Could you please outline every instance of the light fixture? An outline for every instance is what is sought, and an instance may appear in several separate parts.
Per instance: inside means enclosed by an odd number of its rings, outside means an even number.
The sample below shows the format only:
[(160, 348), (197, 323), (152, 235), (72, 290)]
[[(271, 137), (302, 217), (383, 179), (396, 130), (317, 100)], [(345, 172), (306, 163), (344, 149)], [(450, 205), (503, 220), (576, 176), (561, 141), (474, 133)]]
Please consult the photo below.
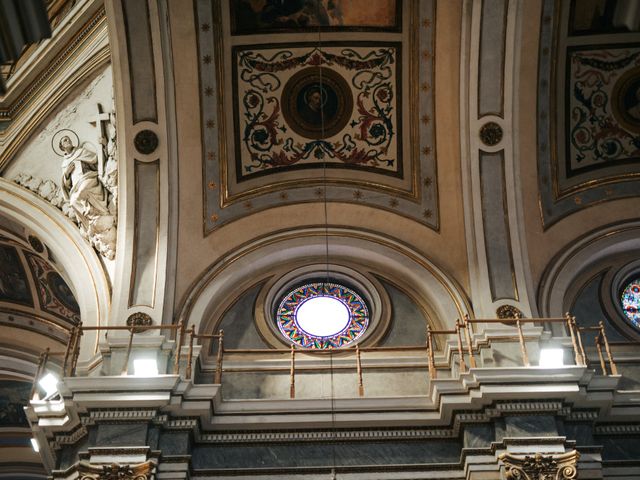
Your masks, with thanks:
[(49, 397), (57, 392), (58, 379), (53, 373), (48, 373), (38, 381), (41, 388), (45, 391), (47, 397)]
[(40, 449), (39, 444), (36, 438), (32, 438), (30, 439), (33, 450), (37, 453), (39, 453)]
[(138, 358), (133, 361), (134, 372), (134, 376), (145, 377), (150, 377), (158, 375), (158, 366), (156, 358)]
[(540, 351), (540, 359), (539, 366), (545, 368), (551, 368), (560, 367), (564, 365), (563, 360), (563, 356), (564, 350), (561, 348), (542, 348)]

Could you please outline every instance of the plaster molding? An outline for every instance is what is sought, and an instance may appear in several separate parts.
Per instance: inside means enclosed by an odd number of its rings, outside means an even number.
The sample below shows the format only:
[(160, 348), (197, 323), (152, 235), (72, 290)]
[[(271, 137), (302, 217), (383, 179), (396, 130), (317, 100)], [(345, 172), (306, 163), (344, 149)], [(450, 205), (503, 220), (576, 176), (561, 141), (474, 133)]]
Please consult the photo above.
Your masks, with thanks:
[(0, 117), (10, 118), (11, 122), (7, 128), (0, 133), (0, 172), (6, 167), (26, 141), (30, 138), (42, 121), (48, 117), (61, 102), (81, 84), (101, 71), (110, 61), (110, 55), (105, 14), (104, 9), (100, 9), (89, 21), (72, 41), (69, 46), (54, 59), (49, 66), (20, 97), (5, 110), (0, 111)]

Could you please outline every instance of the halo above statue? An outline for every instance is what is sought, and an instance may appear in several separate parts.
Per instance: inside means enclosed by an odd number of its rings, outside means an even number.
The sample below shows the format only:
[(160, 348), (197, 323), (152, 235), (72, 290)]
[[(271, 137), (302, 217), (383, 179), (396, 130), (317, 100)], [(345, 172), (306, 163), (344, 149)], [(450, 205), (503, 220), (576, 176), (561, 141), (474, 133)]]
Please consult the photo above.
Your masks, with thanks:
[(78, 135), (72, 130), (68, 129), (61, 129), (54, 134), (52, 138), (51, 143), (52, 149), (56, 155), (63, 157), (66, 153), (60, 149), (60, 142), (63, 137), (67, 136), (71, 141), (75, 149), (78, 147), (80, 143)]

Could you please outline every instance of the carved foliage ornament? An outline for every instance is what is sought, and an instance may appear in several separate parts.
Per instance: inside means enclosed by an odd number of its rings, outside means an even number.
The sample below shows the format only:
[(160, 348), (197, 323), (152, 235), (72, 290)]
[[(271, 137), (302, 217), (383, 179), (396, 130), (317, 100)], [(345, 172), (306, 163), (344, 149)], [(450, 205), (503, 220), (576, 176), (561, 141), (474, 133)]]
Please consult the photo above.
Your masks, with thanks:
[(78, 465), (78, 472), (80, 480), (150, 480), (154, 466), (153, 462), (148, 461), (134, 466), (126, 465), (121, 465), (114, 463), (110, 465), (93, 465), (88, 463), (82, 462)]
[(564, 454), (551, 456), (547, 456), (537, 453), (533, 456), (516, 456), (509, 453), (502, 453), (499, 458), (505, 464), (505, 478), (508, 480), (572, 480), (578, 478), (578, 473), (576, 465), (580, 455), (576, 450)]

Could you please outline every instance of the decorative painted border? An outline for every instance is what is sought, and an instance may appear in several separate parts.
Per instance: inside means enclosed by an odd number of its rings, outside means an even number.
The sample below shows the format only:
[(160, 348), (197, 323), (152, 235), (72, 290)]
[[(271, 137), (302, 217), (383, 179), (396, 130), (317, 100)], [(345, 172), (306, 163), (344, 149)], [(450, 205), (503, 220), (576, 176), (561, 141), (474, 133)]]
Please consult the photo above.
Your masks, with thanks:
[[(311, 349), (324, 349), (344, 347), (354, 342), (366, 331), (369, 323), (369, 316), (368, 309), (363, 299), (354, 291), (342, 285), (331, 283), (320, 283), (316, 282), (300, 286), (289, 292), (279, 305), (276, 314), (276, 323), (281, 333), (295, 344), (301, 347)], [(326, 337), (312, 335), (304, 331), (299, 325), (297, 319), (297, 311), (304, 302), (317, 297), (330, 297), (339, 301), (348, 308), (350, 320), (347, 326), (342, 330), (334, 335)]]
[[(235, 151), (235, 174), (237, 183), (260, 176), (271, 175), (303, 169), (348, 169), (401, 178), (404, 176), (402, 114), (402, 67), (402, 42), (349, 41), (345, 42), (323, 42), (320, 49), (318, 43), (300, 42), (275, 44), (232, 46), (234, 131)], [(276, 97), (271, 97), (276, 105), (272, 106), (264, 97), (278, 91), (281, 87), (272, 87), (271, 82), (281, 83), (272, 72), (292, 70), (297, 72), (287, 85), (305, 68), (314, 68), (320, 66), (326, 71), (326, 81), (330, 81), (335, 67), (344, 68), (343, 72), (356, 72), (348, 88), (353, 95), (353, 110), (349, 118), (352, 122), (350, 129), (348, 125), (336, 132), (329, 133), (323, 138), (304, 138), (304, 147), (298, 147), (276, 126), (280, 113), (286, 114), (285, 95), (287, 88), (282, 89), (282, 102), (278, 106)], [(274, 149), (278, 142), (291, 143), (290, 154), (282, 165), (271, 166), (267, 169), (248, 172), (243, 169), (242, 154), (243, 133), (248, 136), (247, 129), (253, 132), (273, 130), (271, 145)], [(366, 132), (359, 140), (349, 133), (364, 127), (370, 119), (375, 119), (372, 124), (384, 125), (384, 135), (389, 138), (387, 144), (369, 144)], [(391, 107), (387, 117), (381, 112), (381, 119), (369, 114), (368, 106), (358, 105), (358, 98), (375, 98), (382, 93), (387, 97), (380, 104)], [(249, 107), (238, 91), (238, 80), (243, 80), (252, 87), (246, 98), (256, 97), (255, 102), (264, 107), (265, 111), (258, 115), (256, 110)], [(358, 160), (358, 155), (384, 163), (390, 160), (395, 166), (395, 170), (386, 170)], [(313, 162), (289, 162), (298, 154), (307, 157), (316, 151), (322, 151), (326, 156)], [(268, 117), (267, 111), (272, 112), (267, 120), (255, 121), (243, 127), (242, 122), (252, 114), (261, 119)], [(378, 158), (390, 146), (393, 138), (395, 145), (395, 156)], [(326, 50), (340, 48), (353, 52), (347, 55)], [(359, 56), (355, 49), (371, 49), (366, 55)], [(343, 148), (338, 148), (328, 138), (340, 136), (337, 142)], [(350, 141), (356, 147), (350, 152), (345, 148)], [(294, 128), (284, 114), (285, 127)], [(361, 80), (366, 74), (370, 75), (370, 81)], [(346, 158), (341, 161), (337, 160), (341, 154)], [(369, 115), (369, 119), (363, 119), (363, 113)], [(269, 51), (267, 55), (259, 53), (264, 50)], [(271, 50), (279, 50), (278, 54), (273, 54)]]

